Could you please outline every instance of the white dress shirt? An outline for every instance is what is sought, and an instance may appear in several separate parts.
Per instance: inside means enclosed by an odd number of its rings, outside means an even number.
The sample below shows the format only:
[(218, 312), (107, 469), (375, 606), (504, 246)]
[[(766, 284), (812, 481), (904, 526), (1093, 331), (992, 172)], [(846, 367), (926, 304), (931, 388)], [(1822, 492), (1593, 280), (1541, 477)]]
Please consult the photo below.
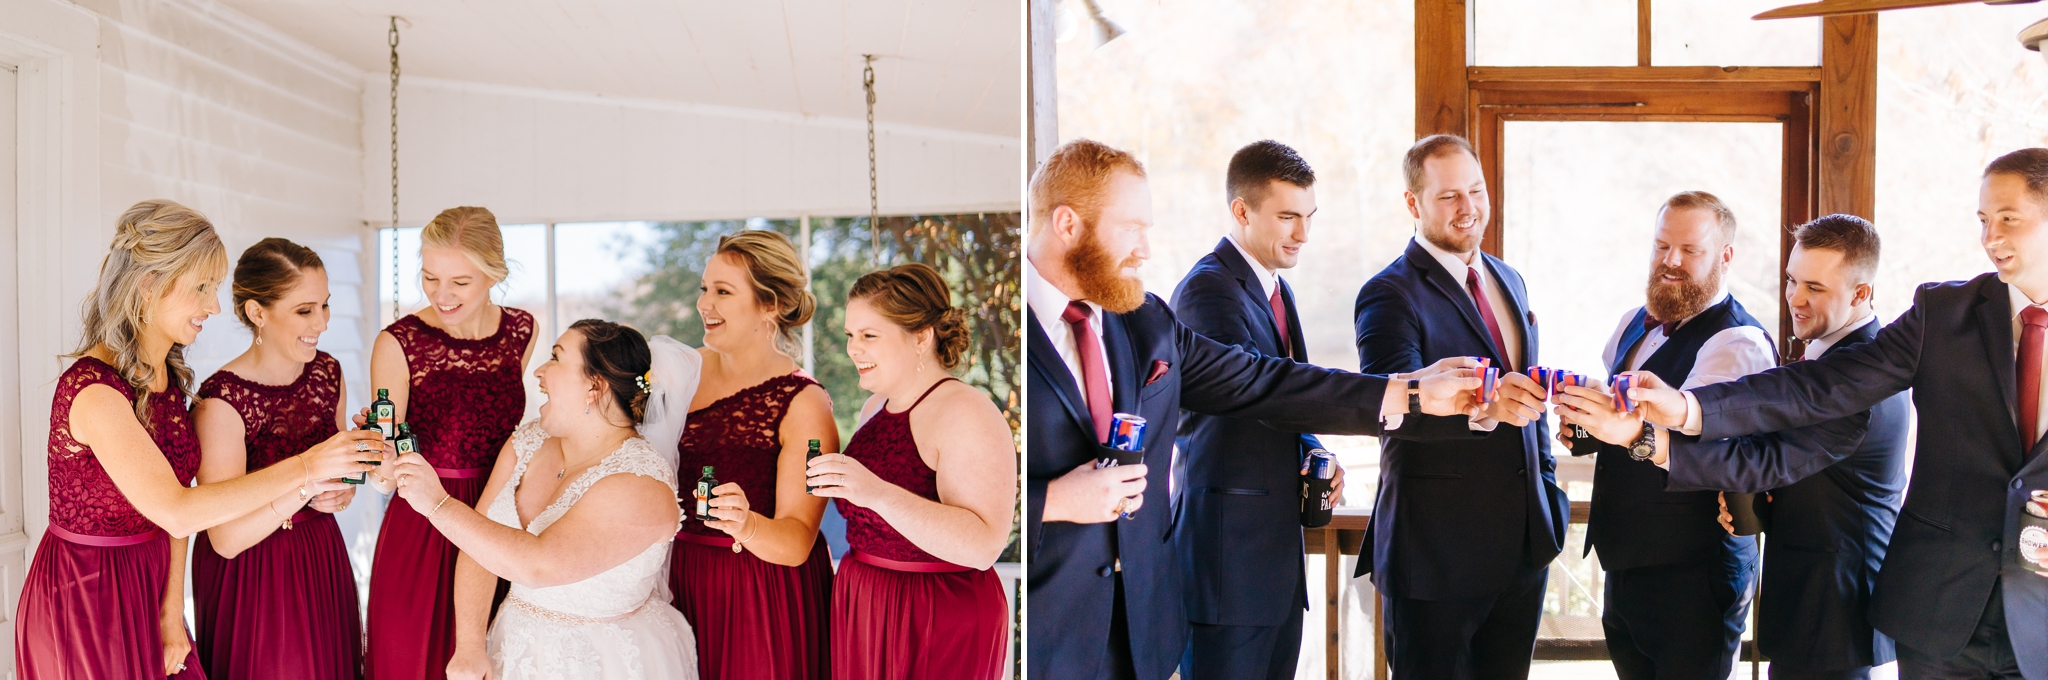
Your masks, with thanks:
[(1830, 348), (1852, 333), (1863, 327), (1876, 322), (1877, 316), (1873, 312), (1867, 314), (1863, 319), (1849, 324), (1821, 338), (1808, 342), (1802, 353), (1802, 360), (1811, 360), (1819, 358)]
[[(1027, 305), (1037, 318), (1060, 358), (1069, 370), (1081, 395), (1086, 399), (1087, 389), (1082, 377), (1080, 352), (1073, 329), (1062, 317), (1066, 309), (1073, 300), (1043, 278), (1028, 258), (1024, 264)], [(1100, 367), (1108, 385), (1114, 385), (1115, 377), (1110, 368), (1105, 349), (1102, 345), (1103, 311), (1099, 304), (1083, 301), (1090, 311), (1090, 322), (1096, 333), (1095, 344), (1102, 361)]]
[(1277, 272), (1266, 267), (1237, 241), (1234, 236), (1227, 234), (1225, 237), (1252, 268), (1260, 286), (1262, 300), (1270, 300), (1279, 283), (1279, 278)]
[[(1694, 365), (1680, 389), (1689, 389), (1703, 385), (1729, 381), (1777, 366), (1777, 356), (1770, 338), (1762, 329), (1744, 325), (1719, 331), (1706, 342), (1697, 353)], [(1643, 363), (1670, 339), (1660, 327), (1647, 331), (1636, 344), (1624, 367), (1625, 371), (1639, 370)], [(1636, 320), (1634, 310), (1624, 316), (1605, 346), (1603, 360), (1609, 367), (1616, 364), (1617, 346), (1622, 336)], [(1729, 297), (1724, 288), (1706, 308), (1718, 305)], [(1696, 314), (1676, 324), (1681, 328), (1695, 318)]]
[[(1486, 267), (1469, 265), (1461, 257), (1437, 247), (1426, 238), (1418, 236), (1415, 241), (1438, 261), (1457, 283), (1460, 290), (1466, 290), (1469, 299), (1470, 293), (1466, 286), (1468, 271), (1477, 271), (1480, 285), (1484, 287), (1494, 317), (1499, 325), (1503, 340), (1508, 346), (1499, 348), (1502, 353), (1500, 369), (1504, 374), (1522, 368), (1516, 365), (1523, 357), (1523, 338), (1511, 300), (1501, 284)], [(1471, 255), (1475, 262), (1483, 262), (1483, 254), (1476, 252)]]

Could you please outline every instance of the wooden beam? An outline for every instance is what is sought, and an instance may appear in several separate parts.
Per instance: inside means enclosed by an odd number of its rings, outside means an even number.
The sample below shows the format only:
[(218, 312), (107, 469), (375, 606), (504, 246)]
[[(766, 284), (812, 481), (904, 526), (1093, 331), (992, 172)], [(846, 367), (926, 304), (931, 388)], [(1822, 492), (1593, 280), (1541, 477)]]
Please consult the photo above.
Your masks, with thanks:
[(1472, 59), (1471, 7), (1466, 0), (1415, 0), (1416, 139), (1440, 133), (1469, 135), (1466, 125), (1468, 88), (1466, 70)]
[(1031, 154), (1025, 177), (1033, 176), (1037, 168), (1058, 146), (1056, 67), (1056, 31), (1054, 27), (1053, 0), (1029, 0), (1026, 7), (1029, 45), (1027, 86), (1028, 103), (1027, 112), (1027, 147)]
[(1817, 104), (1816, 204), (1819, 215), (1843, 213), (1874, 220), (1875, 189), (1876, 89), (1878, 16), (1874, 14), (1827, 17), (1822, 22), (1822, 73)]
[(1637, 67), (1651, 67), (1652, 38), (1652, 27), (1651, 22), (1652, 0), (1638, 0), (1637, 7)]
[(1341, 654), (1340, 628), (1340, 575), (1343, 555), (1338, 538), (1339, 530), (1333, 526), (1324, 528), (1325, 586), (1326, 593), (1325, 612), (1326, 680), (1340, 680)]
[(1722, 86), (1746, 84), (1758, 89), (1797, 90), (1810, 88), (1822, 78), (1822, 69), (1815, 67), (1719, 67), (1711, 66), (1677, 67), (1520, 67), (1474, 66), (1466, 70), (1473, 87), (1496, 89), (1499, 84), (1514, 83), (1542, 84), (1546, 89), (1603, 89), (1614, 83), (1662, 83), (1681, 84), (1690, 89), (1703, 84)]

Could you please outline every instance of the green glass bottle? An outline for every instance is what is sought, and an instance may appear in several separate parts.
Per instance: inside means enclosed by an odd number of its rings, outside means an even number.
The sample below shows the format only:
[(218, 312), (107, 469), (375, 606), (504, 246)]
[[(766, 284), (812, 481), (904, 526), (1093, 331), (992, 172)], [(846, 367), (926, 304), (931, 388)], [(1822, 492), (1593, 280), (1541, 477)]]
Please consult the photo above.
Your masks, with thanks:
[[(807, 467), (810, 461), (812, 461), (822, 455), (821, 448), (821, 441), (817, 439), (812, 439), (808, 441), (808, 450), (806, 456)], [(806, 492), (811, 495), (815, 495), (816, 486), (808, 482), (807, 476)]]
[[(397, 436), (393, 439), (394, 451), (394, 456), (403, 456), (417, 451), (417, 436), (412, 432), (408, 423), (400, 423), (397, 427)], [(381, 465), (381, 460), (365, 461), (375, 465)]]
[(702, 475), (698, 481), (695, 492), (697, 517), (699, 521), (710, 521), (710, 501), (713, 497), (711, 491), (717, 484), (714, 474), (714, 466), (703, 466)]
[(385, 439), (389, 440), (394, 437), (395, 413), (395, 404), (387, 398), (389, 390), (380, 388), (377, 392), (377, 398), (371, 405), (366, 424), (381, 430)]

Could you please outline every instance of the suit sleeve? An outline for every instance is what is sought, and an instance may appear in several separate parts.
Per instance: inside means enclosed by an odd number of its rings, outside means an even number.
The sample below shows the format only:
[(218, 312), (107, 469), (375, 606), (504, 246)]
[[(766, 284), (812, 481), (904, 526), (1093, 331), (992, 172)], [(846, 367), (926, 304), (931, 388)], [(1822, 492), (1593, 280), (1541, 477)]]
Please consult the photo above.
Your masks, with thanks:
[(1673, 432), (1671, 436), (1667, 491), (1716, 490), (1744, 493), (1759, 493), (1790, 485), (1842, 460), (1855, 451), (1868, 431), (1870, 412), (1864, 411), (1850, 416), (1796, 429), (1716, 440), (1703, 440)]
[[(1415, 316), (1412, 304), (1391, 284), (1375, 279), (1362, 286), (1354, 308), (1355, 340), (1360, 360), (1360, 372), (1377, 375), (1415, 372), (1428, 366), (1421, 351), (1421, 324)], [(1469, 439), (1474, 436), (1468, 416), (1409, 415), (1404, 417), (1400, 427), (1391, 436), (1426, 440)]]
[(1234, 280), (1208, 272), (1199, 272), (1187, 280), (1175, 297), (1172, 306), (1176, 315), (1184, 325), (1198, 334), (1222, 344), (1234, 346), (1255, 353), (1259, 353), (1253, 340), (1249, 320), (1240, 312)]
[(1026, 499), (1027, 509), (1027, 519), (1026, 526), (1028, 531), (1026, 556), (1038, 552), (1041, 542), (1046, 491), (1051, 480), (1033, 477), (1028, 480)]
[(1173, 326), (1182, 363), (1181, 407), (1186, 410), (1223, 417), (1246, 418), (1265, 421), (1269, 426), (1289, 431), (1361, 435), (1381, 435), (1380, 411), (1388, 381), (1384, 376), (1356, 374), (1297, 363), (1290, 359), (1260, 356), (1204, 337), (1175, 322)]
[(1692, 391), (1701, 406), (1702, 428), (1700, 439), (1710, 441), (1758, 433), (1790, 430), (1855, 415), (1912, 386), (1923, 346), (1920, 295), (1916, 293), (1916, 304), (1890, 325), (1885, 326), (1873, 340), (1831, 352), (1818, 359), (1799, 362), (1733, 381), (1703, 386)]

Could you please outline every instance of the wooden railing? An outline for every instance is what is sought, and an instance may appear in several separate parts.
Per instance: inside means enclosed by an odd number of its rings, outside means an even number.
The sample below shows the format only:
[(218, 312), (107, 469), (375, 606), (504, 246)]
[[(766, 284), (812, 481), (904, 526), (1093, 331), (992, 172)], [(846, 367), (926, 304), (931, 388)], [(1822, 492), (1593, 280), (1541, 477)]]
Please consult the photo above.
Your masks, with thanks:
[[(1324, 527), (1304, 530), (1305, 553), (1324, 556), (1326, 677), (1330, 680), (1338, 680), (1341, 667), (1340, 611), (1341, 585), (1350, 575), (1343, 573), (1342, 556), (1356, 556), (1370, 519), (1369, 511), (1362, 509), (1340, 509), (1334, 512), (1332, 522)], [(1372, 599), (1372, 639), (1374, 680), (1387, 680), (1389, 673), (1382, 620), (1382, 601), (1376, 594)], [(1570, 505), (1570, 524), (1585, 524), (1590, 516), (1590, 503), (1574, 501)]]

